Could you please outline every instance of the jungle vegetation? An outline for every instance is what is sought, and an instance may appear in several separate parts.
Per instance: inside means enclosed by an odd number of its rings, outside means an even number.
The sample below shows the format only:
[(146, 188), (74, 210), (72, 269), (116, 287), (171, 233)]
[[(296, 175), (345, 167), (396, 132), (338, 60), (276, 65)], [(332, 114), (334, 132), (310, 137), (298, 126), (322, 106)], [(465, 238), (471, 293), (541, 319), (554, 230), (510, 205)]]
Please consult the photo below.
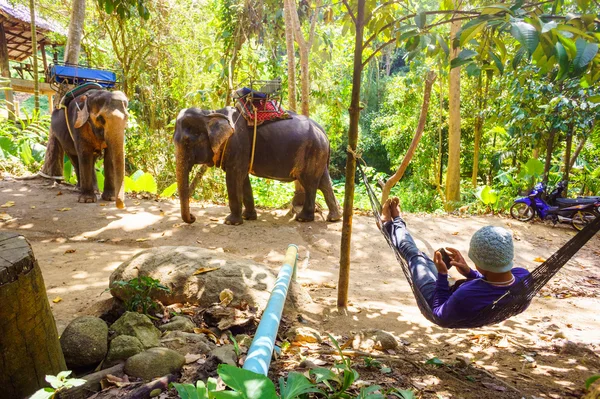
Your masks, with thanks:
[[(363, 43), (357, 150), (367, 164), (367, 172), (376, 186), (395, 172), (409, 150), (422, 118), (422, 135), (392, 194), (400, 197), (403, 210), (411, 212), (441, 212), (467, 206), (470, 212), (507, 211), (516, 195), (544, 179), (551, 185), (568, 176), (570, 195), (600, 195), (600, 127), (598, 123), (600, 60), (600, 6), (596, 0), (524, 2), (458, 1), (286, 0), (282, 2), (271, 0), (65, 0), (59, 1), (37, 0), (37, 12), (68, 26), (78, 20), (70, 16), (73, 6), (84, 7), (80, 53), (74, 58), (93, 66), (119, 69), (122, 89), (130, 99), (130, 117), (126, 137), (126, 164), (130, 190), (152, 191), (166, 196), (174, 194), (175, 168), (172, 140), (175, 119), (180, 109), (194, 106), (210, 110), (232, 104), (231, 91), (253, 79), (283, 78), (283, 106), (311, 116), (326, 128), (332, 147), (330, 168), (338, 196), (343, 200), (355, 54), (358, 8), (365, 6)], [(0, 164), (3, 171), (19, 174), (38, 171), (43, 161), (49, 122), (47, 103), (37, 114), (30, 99), (21, 108), (27, 116), (19, 123), (0, 120)], [(254, 178), (254, 191), (259, 206), (278, 207), (291, 200), (294, 185)], [(215, 168), (206, 172), (194, 195), (199, 200), (226, 202), (224, 174)], [(362, 185), (357, 185), (354, 207), (369, 207)], [(142, 175), (147, 184), (135, 183)], [(68, 179), (74, 179), (66, 164)]]

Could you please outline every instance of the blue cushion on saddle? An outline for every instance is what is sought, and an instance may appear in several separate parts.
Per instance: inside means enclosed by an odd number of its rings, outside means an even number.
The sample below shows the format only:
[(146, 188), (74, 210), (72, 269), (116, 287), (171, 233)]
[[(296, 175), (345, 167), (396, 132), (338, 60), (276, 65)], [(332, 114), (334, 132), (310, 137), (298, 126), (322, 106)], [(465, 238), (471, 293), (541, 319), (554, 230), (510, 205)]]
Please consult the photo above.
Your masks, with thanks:
[(57, 83), (62, 83), (64, 82), (72, 84), (80, 84), (88, 82), (95, 82), (106, 88), (111, 88), (115, 86), (117, 79), (116, 74), (111, 71), (100, 70), (75, 66), (52, 65), (50, 70), (52, 75)]
[(264, 93), (259, 92), (246, 87), (244, 87), (238, 90), (238, 94), (240, 98), (243, 98), (247, 96), (251, 93), (253, 98), (257, 98), (264, 99), (268, 96)]

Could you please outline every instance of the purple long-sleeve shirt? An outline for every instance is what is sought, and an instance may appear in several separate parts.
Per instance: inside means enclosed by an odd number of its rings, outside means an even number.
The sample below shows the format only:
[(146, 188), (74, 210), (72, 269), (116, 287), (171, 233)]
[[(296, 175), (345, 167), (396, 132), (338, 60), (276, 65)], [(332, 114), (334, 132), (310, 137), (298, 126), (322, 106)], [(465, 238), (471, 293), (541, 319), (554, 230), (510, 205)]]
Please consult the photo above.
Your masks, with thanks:
[[(491, 304), (500, 298), (515, 284), (508, 286), (496, 286), (491, 284), (484, 279), (483, 275), (472, 269), (466, 278), (475, 279), (464, 283), (453, 293), (451, 293), (448, 282), (448, 275), (439, 273), (433, 298), (432, 308), (435, 315), (441, 319), (442, 323), (455, 324), (459, 323), (462, 328), (470, 328), (469, 320), (475, 320), (478, 313)], [(525, 278), (529, 273), (525, 268), (513, 268), (511, 271), (515, 278), (515, 283)]]

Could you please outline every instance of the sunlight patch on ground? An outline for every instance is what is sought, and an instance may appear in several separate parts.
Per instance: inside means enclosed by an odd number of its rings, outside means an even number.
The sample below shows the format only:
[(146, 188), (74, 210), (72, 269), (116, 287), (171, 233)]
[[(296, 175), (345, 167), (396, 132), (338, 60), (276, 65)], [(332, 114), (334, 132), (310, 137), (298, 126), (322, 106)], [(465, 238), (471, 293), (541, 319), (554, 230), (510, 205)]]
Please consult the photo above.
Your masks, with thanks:
[(79, 240), (91, 237), (96, 237), (102, 233), (109, 230), (120, 230), (126, 232), (132, 232), (145, 229), (161, 220), (161, 217), (147, 212), (139, 212), (141, 213), (129, 214), (117, 214), (120, 218), (120, 219), (110, 223), (104, 227), (94, 231), (88, 231), (74, 237), (72, 238), (75, 240)]

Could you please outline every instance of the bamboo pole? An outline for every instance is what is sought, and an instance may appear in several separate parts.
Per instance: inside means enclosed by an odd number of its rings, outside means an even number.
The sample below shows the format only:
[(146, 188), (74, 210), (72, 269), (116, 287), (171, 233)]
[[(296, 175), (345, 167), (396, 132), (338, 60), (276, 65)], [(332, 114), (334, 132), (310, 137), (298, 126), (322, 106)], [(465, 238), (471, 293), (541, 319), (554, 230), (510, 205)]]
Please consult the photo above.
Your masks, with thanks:
[(30, 0), (31, 29), (32, 52), (33, 64), (34, 93), (34, 107), (35, 113), (39, 113), (39, 88), (38, 63), (37, 50), (38, 52), (37, 43), (37, 36), (35, 16), (35, 0)]
[(349, 110), (350, 116), (350, 122), (348, 134), (348, 151), (346, 163), (346, 167), (345, 196), (344, 200), (341, 245), (340, 254), (340, 269), (339, 273), (337, 305), (341, 308), (346, 308), (348, 301), (348, 292), (350, 272), (350, 256), (354, 194), (355, 184), (356, 162), (355, 154), (358, 140), (358, 127), (361, 109), (360, 102), (360, 94), (362, 67), (363, 39), (365, 0), (358, 0), (357, 5), (357, 13), (354, 21), (356, 29), (354, 57), (353, 83), (351, 99), (351, 105)]

